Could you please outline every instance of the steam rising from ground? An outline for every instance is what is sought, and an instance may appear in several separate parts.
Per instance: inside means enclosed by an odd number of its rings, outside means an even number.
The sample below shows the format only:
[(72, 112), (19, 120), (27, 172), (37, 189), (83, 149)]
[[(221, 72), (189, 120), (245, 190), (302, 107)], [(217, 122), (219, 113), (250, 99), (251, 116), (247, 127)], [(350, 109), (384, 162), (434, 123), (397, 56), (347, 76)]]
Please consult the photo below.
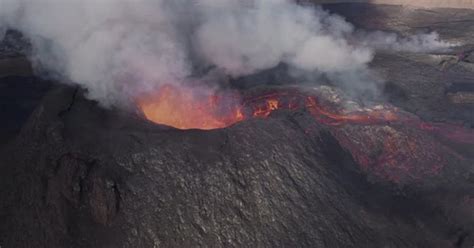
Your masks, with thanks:
[(157, 88), (160, 84), (195, 82), (195, 68), (209, 66), (223, 74), (235, 77), (250, 74), (285, 63), (292, 67), (310, 74), (327, 74), (336, 79), (343, 80), (359, 77), (361, 82), (365, 80), (367, 62), (372, 61), (374, 48), (415, 51), (422, 51), (446, 48), (449, 44), (442, 42), (436, 34), (419, 35), (414, 37), (401, 38), (396, 35), (379, 32), (360, 35), (355, 34), (354, 27), (339, 16), (333, 15), (313, 6), (300, 6), (288, 0), (172, 0), (0, 0), (0, 35), (5, 27), (21, 30), (33, 43), (33, 61), (48, 74), (66, 81), (78, 83), (88, 89), (89, 97), (107, 105), (123, 105), (132, 101), (139, 95)]

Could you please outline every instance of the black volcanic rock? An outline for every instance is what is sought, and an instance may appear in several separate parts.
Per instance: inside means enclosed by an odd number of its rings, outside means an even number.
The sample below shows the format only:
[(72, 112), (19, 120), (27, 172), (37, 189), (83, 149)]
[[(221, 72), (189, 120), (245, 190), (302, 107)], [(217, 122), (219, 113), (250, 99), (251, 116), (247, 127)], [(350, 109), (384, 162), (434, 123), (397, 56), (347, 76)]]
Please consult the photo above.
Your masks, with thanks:
[(17, 135), (23, 125), (27, 120), (29, 116), (37, 106), (46, 92), (50, 89), (52, 83), (32, 76), (11, 76), (7, 77), (0, 77), (0, 112), (2, 116), (0, 123), (0, 147), (2, 147)]
[[(410, 187), (400, 190), (393, 186), (369, 183), (350, 156), (324, 127), (314, 124), (314, 120), (303, 112), (277, 113), (267, 120), (249, 120), (225, 129), (206, 131), (193, 130), (181, 131), (152, 124), (134, 115), (102, 109), (95, 103), (84, 99), (80, 90), (61, 88), (51, 92), (33, 114), (18, 138), (1, 156), (0, 204), (0, 245), (7, 247), (298, 247), (456, 247), (471, 247), (473, 241), (469, 227), (471, 219), (463, 219), (472, 208), (465, 201), (466, 192), (439, 194), (411, 192)], [(305, 130), (307, 125), (314, 125), (310, 135)]]

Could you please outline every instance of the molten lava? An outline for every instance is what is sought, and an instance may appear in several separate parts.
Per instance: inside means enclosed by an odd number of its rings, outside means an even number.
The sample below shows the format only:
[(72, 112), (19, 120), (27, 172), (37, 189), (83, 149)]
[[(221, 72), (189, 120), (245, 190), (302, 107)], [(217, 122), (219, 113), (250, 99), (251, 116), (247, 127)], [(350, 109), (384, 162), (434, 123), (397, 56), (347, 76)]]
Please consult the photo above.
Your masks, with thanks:
[(309, 96), (295, 90), (279, 91), (243, 98), (228, 94), (215, 95), (208, 92), (197, 92), (193, 89), (164, 85), (156, 92), (140, 99), (138, 103), (146, 118), (153, 122), (174, 127), (180, 129), (201, 129), (206, 130), (222, 128), (226, 127), (249, 118), (266, 118), (273, 112), (277, 110), (288, 110), (305, 109), (320, 122), (329, 125), (340, 125), (349, 123), (371, 125), (398, 121), (401, 119), (394, 109), (382, 108), (384, 109), (369, 110), (364, 112), (342, 113), (327, 110), (320, 105), (315, 96)]
[(293, 91), (264, 94), (254, 97), (250, 97), (243, 99), (235, 94), (214, 94), (209, 91), (196, 90), (191, 88), (168, 85), (163, 85), (159, 90), (154, 93), (144, 96), (138, 100), (138, 104), (141, 110), (147, 119), (155, 123), (170, 126), (179, 129), (198, 129), (207, 130), (223, 128), (244, 120), (251, 118), (266, 118), (274, 111), (281, 109), (293, 110), (301, 106), (297, 102), (305, 99), (303, 95)]
[(146, 118), (153, 122), (174, 127), (180, 129), (200, 129), (207, 130), (223, 128), (244, 120), (252, 118), (268, 118), (272, 112), (279, 110), (306, 110), (314, 117), (317, 122), (330, 126), (339, 126), (347, 124), (358, 125), (380, 125), (399, 124), (439, 135), (451, 140), (463, 143), (474, 144), (474, 133), (461, 126), (446, 124), (424, 122), (417, 117), (403, 112), (393, 107), (386, 106), (349, 112), (330, 110), (319, 102), (316, 96), (293, 89), (288, 89), (269, 92), (255, 96), (240, 97), (236, 94), (221, 93), (221, 94), (209, 93), (212, 91), (201, 91), (189, 88), (169, 85), (164, 85), (157, 92), (141, 98), (138, 103)]
[(206, 92), (200, 92), (189, 88), (164, 85), (154, 94), (151, 94), (140, 99), (138, 103), (146, 118), (153, 122), (174, 127), (180, 129), (201, 129), (206, 130), (222, 128), (229, 126), (244, 119), (239, 106), (235, 100), (231, 97), (213, 95)]

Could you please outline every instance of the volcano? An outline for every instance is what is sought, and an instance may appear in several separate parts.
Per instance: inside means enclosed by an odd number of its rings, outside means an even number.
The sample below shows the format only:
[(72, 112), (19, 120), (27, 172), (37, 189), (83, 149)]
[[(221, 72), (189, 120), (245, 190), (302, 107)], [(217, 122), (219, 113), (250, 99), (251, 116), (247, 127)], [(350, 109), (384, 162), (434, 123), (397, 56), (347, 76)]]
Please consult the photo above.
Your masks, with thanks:
[[(299, 79), (275, 70), (232, 80), (224, 91), (210, 91), (168, 83), (135, 99), (133, 110), (105, 108), (99, 103), (89, 99), (87, 90), (79, 86), (45, 82), (31, 75), (10, 75), (0, 78), (0, 84), (6, 95), (32, 91), (43, 96), (25, 94), (14, 99), (2, 98), (10, 123), (0, 123), (9, 140), (0, 153), (0, 247), (291, 247), (472, 247), (474, 243), (474, 138), (472, 104), (468, 101), (452, 101), (453, 94), (464, 95), (470, 92), (473, 72), (468, 62), (462, 61), (443, 71), (438, 64), (456, 54), (379, 51), (370, 67), (387, 79), (382, 89), (384, 96), (378, 99), (356, 99), (344, 89), (329, 82), (287, 83)], [(472, 26), (457, 27), (473, 14), (473, 10), (431, 9), (409, 9), (399, 6), (360, 4), (332, 4), (324, 7), (344, 16), (361, 28), (415, 33), (426, 26), (433, 27), (445, 38), (463, 42), (462, 52), (472, 44)], [(12, 102), (23, 98), (28, 104), (17, 106)]]
[[(7, 221), (4, 226), (17, 226), (15, 230), (2, 230), (6, 242), (19, 246), (42, 245), (52, 247), (100, 247), (129, 245), (146, 247), (159, 244), (165, 246), (192, 246), (199, 243), (239, 246), (258, 244), (266, 246), (361, 246), (375, 247), (388, 244), (407, 247), (446, 244), (457, 241), (458, 232), (441, 238), (438, 233), (448, 220), (440, 216), (432, 218), (438, 207), (448, 199), (437, 198), (439, 190), (462, 192), (471, 190), (472, 185), (463, 175), (471, 173), (469, 165), (453, 156), (458, 153), (419, 130), (392, 125), (372, 126), (356, 123), (335, 128), (315, 122), (311, 112), (280, 110), (262, 118), (253, 118), (225, 128), (210, 130), (179, 130), (150, 123), (135, 115), (122, 114), (98, 108), (97, 104), (83, 98), (80, 90), (62, 88), (51, 92), (33, 114), (11, 150), (7, 150), (5, 175), (17, 179), (2, 184), (2, 194), (12, 205), (6, 206)], [(396, 156), (408, 156), (405, 160), (391, 159), (413, 164), (372, 163), (363, 159), (372, 157), (378, 142), (391, 144)], [(460, 209), (469, 208), (469, 202), (457, 198)], [(429, 223), (430, 228), (421, 228), (415, 223)], [(358, 144), (363, 143), (368, 151), (359, 151)], [(445, 154), (441, 159), (450, 159), (448, 164), (438, 158), (440, 153)], [(387, 151), (382, 151), (377, 160), (384, 158)], [(393, 136), (380, 135), (389, 131)], [(456, 216), (456, 211), (446, 213)], [(31, 239), (24, 239), (25, 232)]]

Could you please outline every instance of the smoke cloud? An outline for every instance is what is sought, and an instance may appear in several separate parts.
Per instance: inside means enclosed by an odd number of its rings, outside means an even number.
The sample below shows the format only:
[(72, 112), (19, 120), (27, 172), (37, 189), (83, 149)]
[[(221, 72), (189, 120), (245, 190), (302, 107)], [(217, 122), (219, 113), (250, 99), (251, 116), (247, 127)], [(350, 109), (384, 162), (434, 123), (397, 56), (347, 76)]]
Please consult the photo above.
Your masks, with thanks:
[(436, 32), (432, 32), (427, 34), (419, 34), (406, 37), (401, 37), (394, 33), (390, 33), (378, 31), (369, 33), (365, 32), (358, 32), (359, 40), (362, 45), (376, 49), (385, 50), (401, 51), (416, 52), (424, 52), (438, 50), (444, 50), (456, 44), (447, 42), (441, 40), (439, 36)]
[(415, 51), (446, 48), (449, 44), (442, 42), (435, 33), (405, 38), (401, 38), (394, 34), (378, 32), (361, 34), (356, 32), (353, 26), (337, 15), (331, 15), (319, 8), (298, 5), (289, 0), (172, 0), (0, 0), (0, 34), (6, 28), (17, 29), (30, 39), (33, 47), (32, 59), (37, 67), (49, 75), (70, 83), (77, 83), (88, 89), (88, 96), (106, 106), (115, 106), (130, 103), (139, 95), (155, 89), (162, 84), (182, 84), (188, 82), (196, 82), (196, 68), (211, 67), (223, 74), (235, 77), (252, 74), (285, 63), (291, 67), (309, 73), (334, 75), (331, 78), (342, 79), (355, 74), (364, 75), (367, 65), (373, 58), (375, 49), (385, 49)]

